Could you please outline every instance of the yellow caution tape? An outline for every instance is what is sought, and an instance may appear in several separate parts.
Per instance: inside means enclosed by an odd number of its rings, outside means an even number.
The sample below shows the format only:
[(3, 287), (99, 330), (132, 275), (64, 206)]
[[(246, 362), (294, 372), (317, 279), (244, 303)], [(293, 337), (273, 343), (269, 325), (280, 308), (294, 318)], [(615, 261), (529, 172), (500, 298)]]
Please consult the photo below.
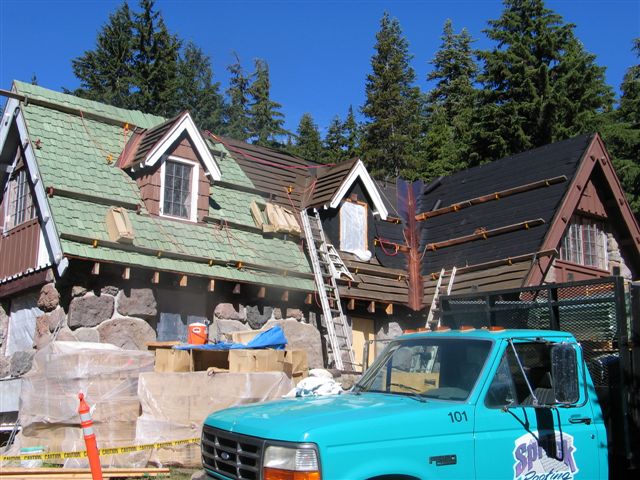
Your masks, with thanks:
[[(192, 438), (188, 439), (178, 440), (163, 442), (159, 442), (148, 444), (120, 447), (107, 448), (99, 449), (100, 455), (112, 455), (136, 452), (144, 450), (162, 448), (164, 447), (200, 443), (200, 438)], [(21, 460), (48, 460), (57, 459), (80, 458), (87, 457), (87, 453), (85, 449), (84, 451), (64, 452), (53, 452), (37, 454), (29, 454), (10, 456), (0, 456), (0, 461)]]

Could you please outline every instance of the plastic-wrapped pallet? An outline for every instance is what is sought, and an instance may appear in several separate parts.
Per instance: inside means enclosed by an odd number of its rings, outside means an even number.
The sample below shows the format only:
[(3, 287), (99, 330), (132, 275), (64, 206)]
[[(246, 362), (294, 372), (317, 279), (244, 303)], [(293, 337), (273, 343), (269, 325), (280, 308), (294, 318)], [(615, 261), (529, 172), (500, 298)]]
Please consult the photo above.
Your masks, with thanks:
[[(22, 431), (17, 437), (16, 448), (43, 446), (46, 452), (85, 450), (84, 441), (79, 423), (78, 406), (78, 393), (83, 392), (91, 410), (98, 447), (104, 448), (133, 445), (135, 441), (135, 423), (140, 411), (140, 403), (137, 397), (139, 373), (153, 370), (154, 357), (151, 352), (123, 349), (107, 344), (80, 342), (53, 342), (36, 353), (32, 370), (23, 377), (19, 415)], [(146, 459), (134, 459), (130, 454), (100, 458), (104, 466), (134, 466), (146, 463)]]
[[(281, 398), (285, 394), (294, 386), (292, 380), (283, 372), (209, 373), (204, 371), (188, 373), (162, 373), (154, 372), (142, 373), (139, 378), (138, 392), (143, 414), (137, 419), (136, 442), (142, 444), (194, 438), (200, 438), (203, 421), (212, 412), (233, 406)], [(180, 445), (154, 450), (149, 461), (159, 466), (170, 465), (191, 466), (196, 467), (201, 465), (199, 445)]]

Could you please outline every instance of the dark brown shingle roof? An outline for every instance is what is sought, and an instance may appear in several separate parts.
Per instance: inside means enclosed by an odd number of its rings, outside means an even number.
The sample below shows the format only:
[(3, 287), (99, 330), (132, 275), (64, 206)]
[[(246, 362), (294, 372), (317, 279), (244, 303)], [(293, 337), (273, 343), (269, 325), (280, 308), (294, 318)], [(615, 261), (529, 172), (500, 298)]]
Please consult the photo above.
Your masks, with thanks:
[(323, 167), (317, 171), (317, 176), (313, 187), (303, 200), (307, 208), (314, 207), (319, 207), (328, 203), (342, 184), (344, 180), (359, 159), (353, 159), (331, 166)]
[(171, 129), (187, 112), (183, 113), (152, 128), (136, 132), (133, 134), (122, 153), (118, 162), (118, 167), (125, 169), (143, 162), (153, 147), (162, 140)]

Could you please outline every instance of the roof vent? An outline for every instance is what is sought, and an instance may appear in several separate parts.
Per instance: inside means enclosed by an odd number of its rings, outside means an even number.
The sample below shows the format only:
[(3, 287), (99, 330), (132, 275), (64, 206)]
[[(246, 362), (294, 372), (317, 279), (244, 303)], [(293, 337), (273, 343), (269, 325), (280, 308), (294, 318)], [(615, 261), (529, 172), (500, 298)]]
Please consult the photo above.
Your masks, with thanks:
[(106, 218), (106, 225), (108, 234), (111, 241), (122, 243), (133, 243), (134, 237), (133, 227), (130, 220), (127, 210), (121, 207), (112, 207), (107, 211)]

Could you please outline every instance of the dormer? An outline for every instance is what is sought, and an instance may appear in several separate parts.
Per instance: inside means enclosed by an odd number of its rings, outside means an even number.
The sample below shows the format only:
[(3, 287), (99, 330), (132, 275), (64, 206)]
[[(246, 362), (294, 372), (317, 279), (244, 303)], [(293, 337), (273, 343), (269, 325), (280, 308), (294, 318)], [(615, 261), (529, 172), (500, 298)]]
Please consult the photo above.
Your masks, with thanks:
[(199, 222), (208, 213), (210, 188), (211, 183), (221, 179), (221, 173), (207, 146), (205, 141), (188, 112), (184, 112), (178, 116), (152, 128), (134, 131), (118, 161), (118, 166), (129, 173), (139, 186), (146, 208), (153, 215), (191, 222)]
[(308, 192), (308, 198), (304, 199), (306, 208), (314, 207), (320, 209), (323, 220), (323, 227), (333, 243), (340, 251), (352, 253), (364, 259), (371, 255), (369, 251), (373, 242), (373, 231), (371, 227), (375, 216), (384, 221), (388, 215), (388, 211), (378, 188), (361, 160), (355, 159), (319, 171), (316, 179), (307, 188)]

